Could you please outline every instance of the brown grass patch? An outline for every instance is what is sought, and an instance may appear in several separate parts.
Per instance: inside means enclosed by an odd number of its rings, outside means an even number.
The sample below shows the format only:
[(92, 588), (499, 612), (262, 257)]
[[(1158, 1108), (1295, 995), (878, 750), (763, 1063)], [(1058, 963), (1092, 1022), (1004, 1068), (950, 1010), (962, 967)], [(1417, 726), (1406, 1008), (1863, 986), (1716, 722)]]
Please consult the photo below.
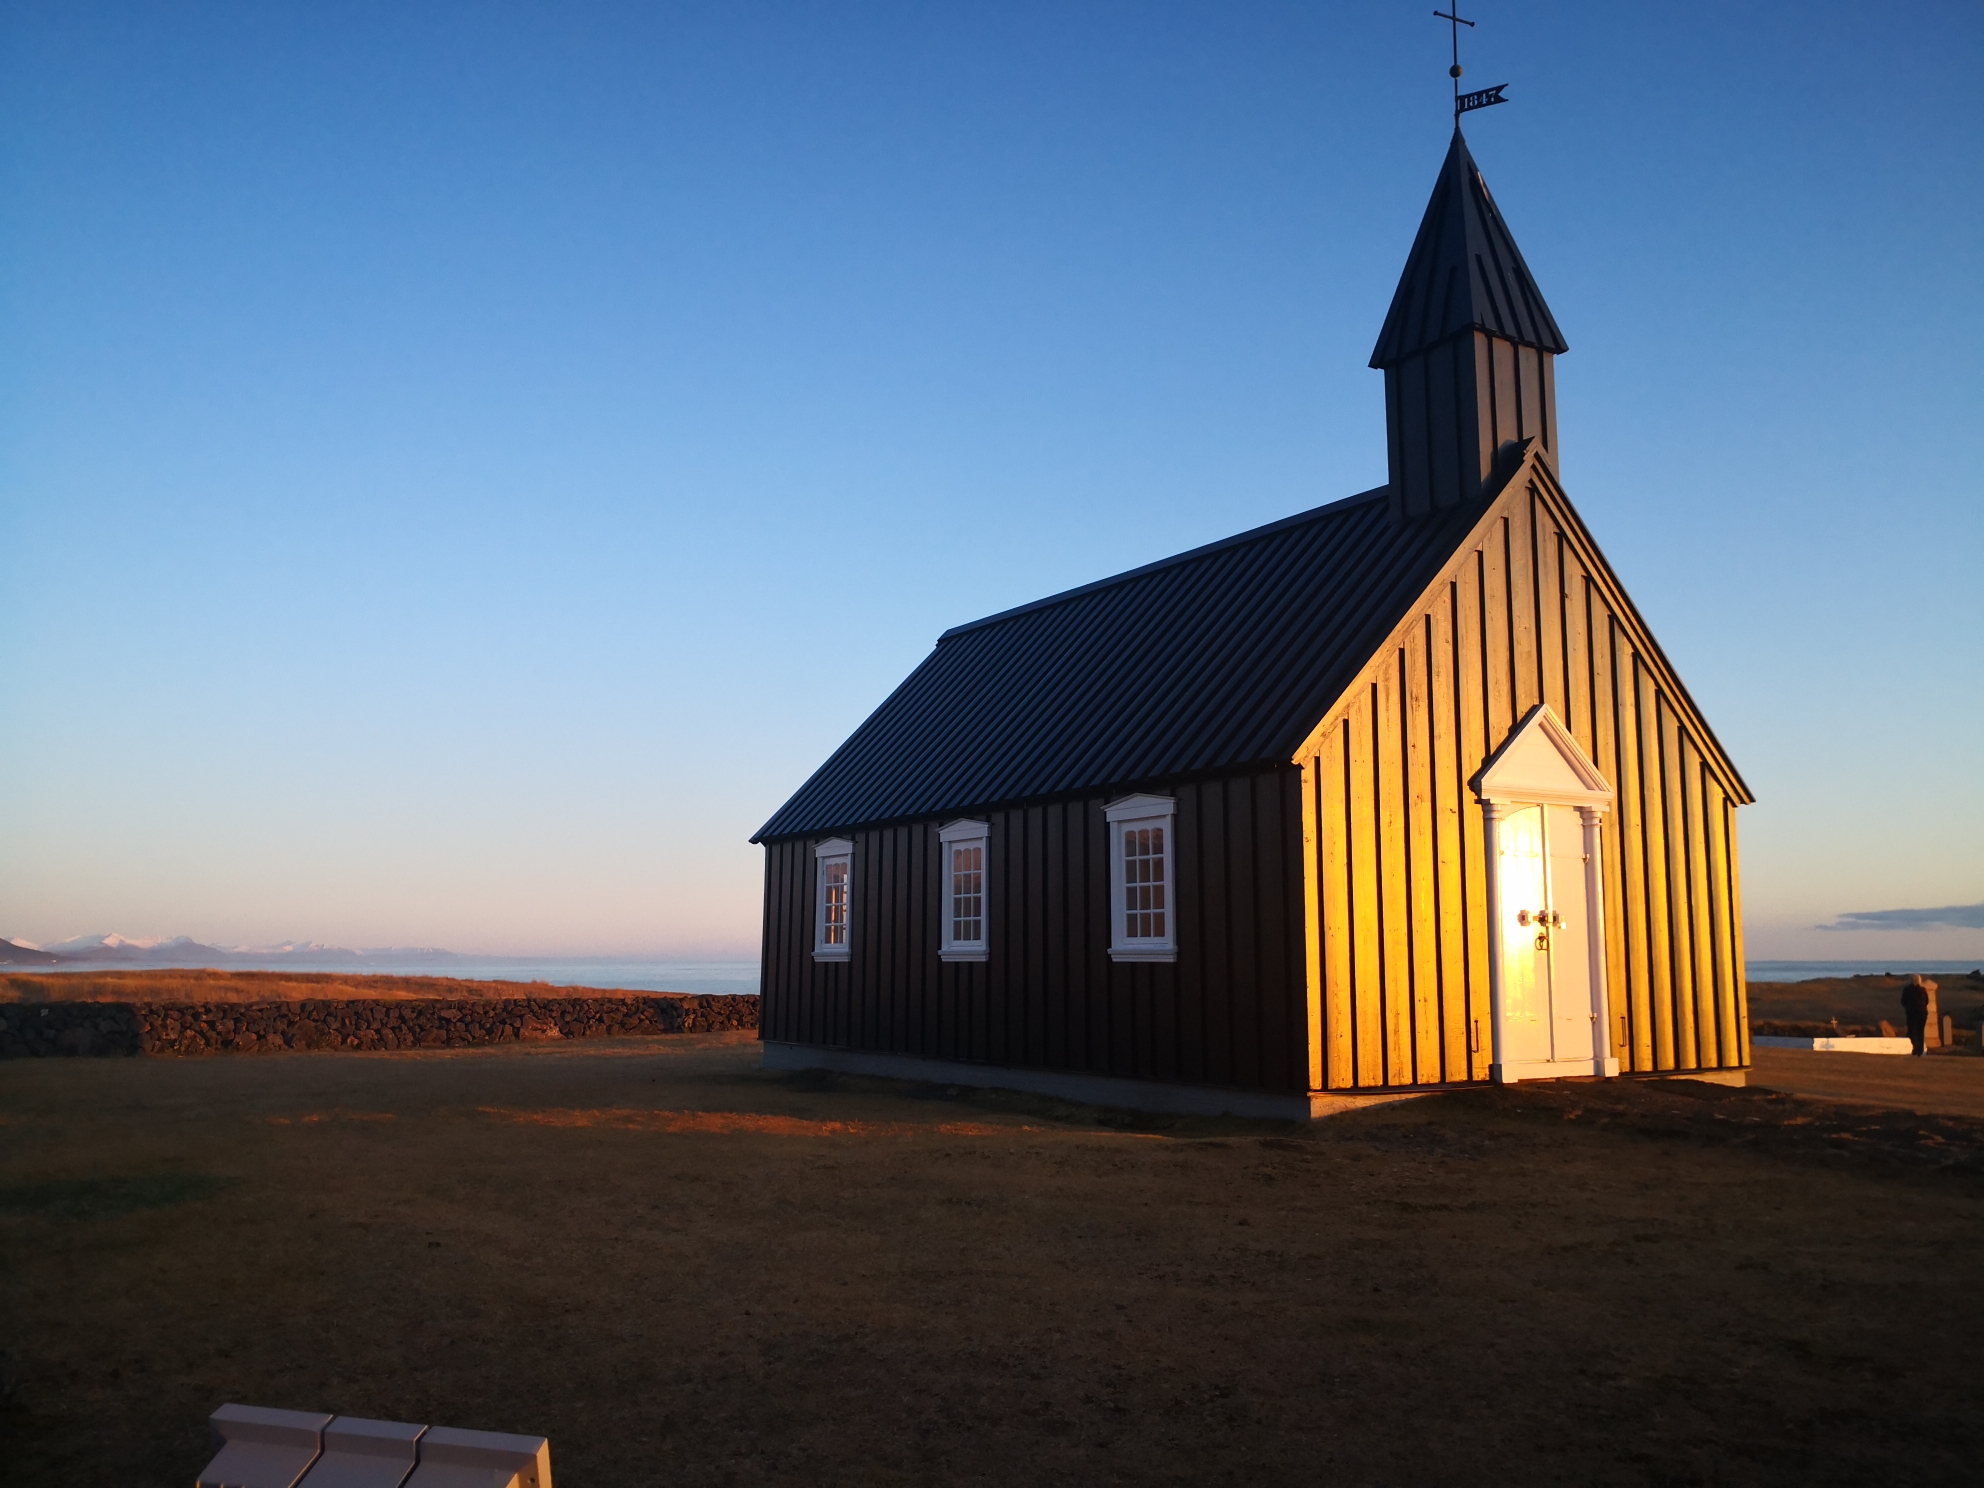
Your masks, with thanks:
[(335, 972), (304, 973), (199, 969), (166, 969), (47, 974), (9, 973), (0, 976), (0, 1002), (95, 1002), (242, 1003), (356, 999), (389, 1001), (418, 1000), (495, 1001), (540, 998), (660, 995), (650, 991), (556, 985), (539, 982), (484, 981), (432, 976), (394, 976)]
[(936, 1134), (951, 1136), (1005, 1136), (1016, 1130), (1033, 1133), (1038, 1128), (1023, 1126), (1017, 1128), (953, 1122), (936, 1124), (808, 1119), (755, 1113), (669, 1110), (598, 1109), (525, 1110), (482, 1106), (477, 1113), (507, 1122), (553, 1127), (576, 1128), (598, 1127), (634, 1131), (673, 1133), (753, 1134), (787, 1137), (900, 1137)]

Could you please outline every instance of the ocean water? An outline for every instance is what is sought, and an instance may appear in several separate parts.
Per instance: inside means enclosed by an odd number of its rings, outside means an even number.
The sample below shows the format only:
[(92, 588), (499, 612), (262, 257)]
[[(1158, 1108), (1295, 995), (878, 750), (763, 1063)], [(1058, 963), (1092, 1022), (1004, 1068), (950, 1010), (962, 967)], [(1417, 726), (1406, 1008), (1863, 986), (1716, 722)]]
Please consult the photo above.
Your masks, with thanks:
[(1844, 978), (1859, 975), (1899, 974), (1920, 973), (1926, 976), (1964, 973), (1980, 967), (1980, 957), (1967, 960), (1818, 961), (1746, 961), (1746, 979), (1751, 981), (1790, 982), (1822, 978)]

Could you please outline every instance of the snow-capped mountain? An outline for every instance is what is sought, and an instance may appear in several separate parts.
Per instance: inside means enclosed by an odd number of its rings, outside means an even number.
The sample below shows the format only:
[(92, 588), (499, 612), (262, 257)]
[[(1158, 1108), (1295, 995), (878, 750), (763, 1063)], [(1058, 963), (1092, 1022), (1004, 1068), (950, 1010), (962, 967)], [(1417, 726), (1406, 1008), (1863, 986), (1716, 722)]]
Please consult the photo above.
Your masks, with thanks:
[(58, 958), (31, 943), (23, 941), (0, 938), (0, 965), (19, 966), (55, 966), (60, 964)]
[(156, 954), (169, 953), (181, 948), (208, 949), (186, 936), (170, 937), (132, 938), (113, 932), (108, 934), (80, 936), (52, 944), (29, 947), (55, 955), (100, 957), (134, 953)]
[(39, 947), (26, 942), (6, 942), (13, 950), (0, 949), (0, 962), (12, 964), (60, 964), (68, 966), (202, 966), (207, 967), (286, 966), (322, 969), (362, 966), (369, 961), (442, 965), (464, 959), (455, 953), (433, 947), (386, 947), (355, 949), (313, 941), (288, 940), (271, 945), (221, 947), (199, 942), (188, 936), (134, 938), (114, 933), (80, 936)]

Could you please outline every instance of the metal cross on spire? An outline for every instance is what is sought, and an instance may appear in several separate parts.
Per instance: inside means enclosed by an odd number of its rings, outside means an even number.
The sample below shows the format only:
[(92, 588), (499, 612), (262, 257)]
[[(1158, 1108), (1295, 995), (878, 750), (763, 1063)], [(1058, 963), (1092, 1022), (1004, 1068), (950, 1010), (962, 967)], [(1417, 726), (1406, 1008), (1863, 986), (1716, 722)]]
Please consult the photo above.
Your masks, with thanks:
[(1476, 25), (1474, 21), (1459, 17), (1457, 0), (1452, 0), (1453, 7), (1450, 12), (1434, 11), (1435, 17), (1449, 20), (1452, 44), (1452, 63), (1450, 71), (1454, 89), (1454, 114), (1457, 128), (1460, 115), (1468, 111), (1507, 102), (1503, 94), (1508, 84), (1496, 85), (1487, 89), (1465, 94), (1460, 91), (1459, 81), (1464, 73), (1458, 57), (1458, 30), (1463, 24), (1471, 29)]

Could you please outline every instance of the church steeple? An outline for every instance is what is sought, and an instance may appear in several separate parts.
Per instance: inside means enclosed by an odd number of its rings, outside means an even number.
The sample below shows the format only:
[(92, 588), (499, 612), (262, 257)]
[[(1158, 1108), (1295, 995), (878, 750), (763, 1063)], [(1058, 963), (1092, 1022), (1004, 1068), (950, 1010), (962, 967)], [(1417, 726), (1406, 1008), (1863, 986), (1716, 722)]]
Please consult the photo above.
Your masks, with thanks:
[(1499, 453), (1536, 437), (1555, 462), (1557, 441), (1553, 359), (1566, 345), (1457, 127), (1369, 365), (1385, 373), (1390, 488), (1393, 513), (1404, 518), (1474, 502), (1492, 488)]

